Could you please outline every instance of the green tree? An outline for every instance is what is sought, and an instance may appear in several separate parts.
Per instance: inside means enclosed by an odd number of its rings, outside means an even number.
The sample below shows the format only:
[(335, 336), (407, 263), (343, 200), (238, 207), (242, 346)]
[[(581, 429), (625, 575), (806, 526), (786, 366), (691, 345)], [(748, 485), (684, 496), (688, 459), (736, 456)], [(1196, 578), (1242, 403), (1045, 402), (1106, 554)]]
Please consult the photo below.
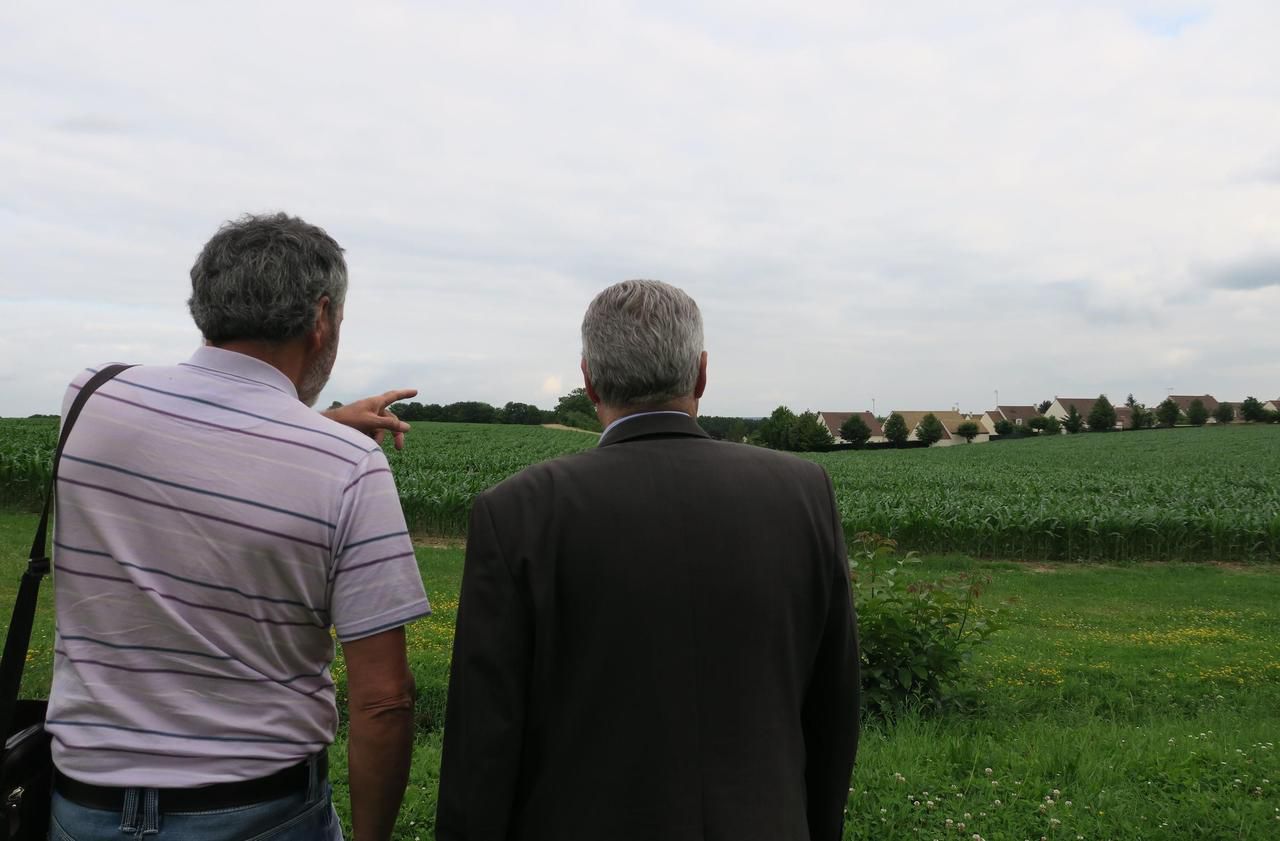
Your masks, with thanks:
[(796, 449), (797, 416), (787, 406), (778, 406), (761, 426), (758, 432), (759, 439), (764, 446), (774, 449), (792, 451)]
[(853, 414), (841, 426), (839, 432), (842, 439), (857, 446), (863, 446), (871, 436), (871, 430), (859, 414)]
[(1131, 409), (1133, 409), (1139, 405), (1135, 398), (1133, 393), (1129, 393), (1124, 404)]
[(1044, 415), (1052, 405), (1053, 401), (1051, 400), (1045, 400), (1037, 405), (1037, 411), (1039, 415)]
[(957, 432), (960, 436), (964, 437), (967, 443), (971, 443), (974, 438), (979, 434), (979, 428), (978, 424), (972, 421), (966, 421), (957, 427)]
[(1002, 418), (994, 423), (995, 433), (1000, 436), (1008, 436), (1013, 434), (1014, 430), (1014, 425), (1006, 419)]
[(1209, 418), (1209, 413), (1202, 400), (1195, 398), (1188, 407), (1187, 416), (1189, 423), (1193, 426), (1199, 427), (1205, 425)]
[(595, 416), (595, 407), (586, 392), (585, 387), (579, 387), (560, 397), (554, 410), (557, 418), (562, 420), (567, 413), (575, 413), (588, 416)]
[(1240, 417), (1247, 422), (1257, 422), (1266, 420), (1266, 410), (1262, 402), (1252, 396), (1247, 396), (1241, 404), (1240, 409)]
[(492, 405), (478, 401), (461, 401), (443, 406), (443, 419), (449, 422), (468, 423), (492, 424), (497, 422), (497, 410)]
[(1049, 418), (1041, 414), (1034, 417), (1028, 420), (1027, 425), (1029, 428), (1037, 432), (1043, 432), (1046, 428)]
[(796, 417), (795, 426), (795, 450), (799, 452), (808, 452), (817, 451), (833, 444), (834, 440), (830, 432), (815, 411), (805, 411)]
[(1155, 412), (1156, 418), (1163, 427), (1170, 428), (1175, 426), (1179, 420), (1180, 412), (1178, 405), (1171, 398), (1167, 398), (1157, 406)]
[(545, 413), (535, 405), (517, 402), (507, 402), (497, 413), (497, 422), (502, 424), (535, 425), (542, 423)]
[(940, 441), (946, 434), (945, 428), (939, 419), (932, 413), (928, 413), (922, 419), (916, 431), (916, 438), (929, 446)]
[(1042, 433), (1046, 435), (1051, 435), (1056, 436), (1061, 434), (1063, 427), (1061, 423), (1056, 417), (1050, 416), (1045, 416), (1042, 428)]
[(1077, 409), (1075, 405), (1071, 404), (1068, 408), (1068, 415), (1066, 419), (1062, 421), (1062, 427), (1070, 434), (1077, 434), (1082, 431), (1084, 424), (1084, 419)]
[(910, 433), (906, 426), (905, 420), (900, 413), (892, 412), (888, 417), (884, 424), (884, 434), (887, 440), (899, 447), (906, 443)]
[(1116, 411), (1105, 395), (1099, 395), (1090, 411), (1087, 421), (1090, 430), (1096, 432), (1103, 432), (1113, 430), (1116, 423)]
[(1141, 403), (1136, 403), (1132, 408), (1130, 423), (1130, 429), (1150, 429), (1154, 424), (1154, 414)]
[(1234, 408), (1231, 404), (1223, 402), (1218, 405), (1213, 414), (1214, 419), (1220, 424), (1230, 424), (1235, 418), (1235, 412)]

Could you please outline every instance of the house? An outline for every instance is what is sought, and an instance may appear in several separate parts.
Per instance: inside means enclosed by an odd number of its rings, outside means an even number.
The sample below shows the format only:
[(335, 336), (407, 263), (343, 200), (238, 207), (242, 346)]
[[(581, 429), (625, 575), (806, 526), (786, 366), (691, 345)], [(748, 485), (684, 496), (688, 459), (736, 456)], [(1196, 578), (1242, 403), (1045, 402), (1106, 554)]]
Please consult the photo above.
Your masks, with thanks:
[[(1277, 398), (1263, 403), (1263, 408), (1269, 411), (1276, 412), (1280, 412), (1280, 398)], [(1238, 411), (1238, 405), (1237, 407), (1237, 413)]]
[(1035, 406), (1024, 406), (1002, 405), (995, 409), (984, 413), (980, 420), (980, 424), (989, 435), (996, 434), (995, 423), (1005, 419), (1016, 427), (1023, 428), (1027, 427), (1031, 419), (1041, 415)]
[[(1070, 407), (1074, 405), (1077, 411), (1086, 423), (1089, 415), (1097, 401), (1097, 397), (1087, 398), (1065, 398), (1055, 397), (1048, 410), (1044, 413), (1046, 417), (1054, 417), (1060, 422), (1065, 421), (1069, 414)], [(1128, 428), (1131, 424), (1132, 412), (1130, 408), (1123, 405), (1114, 407), (1116, 411), (1116, 429)]]
[(856, 412), (820, 412), (818, 414), (820, 420), (830, 432), (837, 443), (846, 443), (840, 434), (840, 429), (851, 416), (859, 415), (872, 434), (867, 443), (884, 443), (888, 440), (884, 437), (882, 425), (870, 411)]
[(935, 415), (944, 427), (944, 436), (934, 445), (939, 447), (965, 443), (965, 438), (958, 433), (959, 426), (967, 422), (974, 422), (978, 424), (979, 434), (972, 439), (975, 444), (989, 442), (990, 436), (976, 418), (968, 417), (953, 409), (944, 411), (898, 411), (904, 420), (909, 433), (908, 441), (918, 441), (917, 430), (924, 417), (929, 414)]
[(1206, 394), (1204, 395), (1186, 396), (1170, 395), (1168, 399), (1172, 400), (1178, 407), (1183, 418), (1187, 417), (1192, 402), (1199, 399), (1208, 413), (1208, 423), (1217, 423), (1212, 414), (1218, 407), (1219, 403), (1213, 396)]

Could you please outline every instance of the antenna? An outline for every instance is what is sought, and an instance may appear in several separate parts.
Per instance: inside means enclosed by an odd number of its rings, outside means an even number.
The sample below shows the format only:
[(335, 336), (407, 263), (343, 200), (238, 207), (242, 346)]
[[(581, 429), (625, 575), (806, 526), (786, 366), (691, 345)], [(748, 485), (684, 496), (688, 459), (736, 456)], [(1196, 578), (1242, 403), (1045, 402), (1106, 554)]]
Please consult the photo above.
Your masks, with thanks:
[(876, 411), (876, 400), (873, 396), (872, 401), (872, 406), (873, 404), (872, 412), (873, 416), (877, 416)]
[(999, 392), (998, 388), (996, 389), (995, 390), (995, 403), (997, 410), (999, 406)]

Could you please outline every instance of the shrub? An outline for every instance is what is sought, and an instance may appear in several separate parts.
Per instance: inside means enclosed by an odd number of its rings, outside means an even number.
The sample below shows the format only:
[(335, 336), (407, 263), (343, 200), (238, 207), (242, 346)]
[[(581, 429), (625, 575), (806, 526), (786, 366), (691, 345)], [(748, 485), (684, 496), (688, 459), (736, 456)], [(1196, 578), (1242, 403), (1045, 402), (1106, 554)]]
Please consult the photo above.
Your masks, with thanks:
[(1053, 416), (1046, 416), (1041, 427), (1044, 434), (1051, 435), (1060, 435), (1063, 427), (1057, 418)]
[(971, 443), (974, 437), (978, 435), (980, 431), (978, 424), (972, 421), (966, 421), (957, 427), (957, 432), (960, 436), (964, 437), (967, 443)]
[(994, 426), (996, 434), (1002, 436), (1006, 436), (1011, 435), (1014, 431), (1014, 425), (1006, 419), (1002, 419), (995, 422)]
[(1229, 424), (1235, 420), (1235, 408), (1229, 403), (1224, 402), (1219, 404), (1213, 413), (1214, 420), (1221, 424)]
[(1169, 398), (1167, 398), (1156, 407), (1155, 415), (1160, 424), (1167, 428), (1171, 428), (1176, 425), (1180, 417), (1180, 410), (1176, 402)]
[(1077, 434), (1081, 432), (1084, 427), (1085, 422), (1083, 417), (1079, 412), (1074, 404), (1069, 405), (1067, 418), (1062, 421), (1062, 427), (1070, 434)]
[(883, 431), (887, 440), (900, 448), (908, 439), (910, 432), (907, 428), (903, 416), (896, 412), (892, 412), (884, 424)]
[(1105, 432), (1114, 429), (1116, 422), (1116, 411), (1105, 395), (1099, 395), (1088, 415), (1087, 424), (1090, 430), (1096, 432)]
[(908, 708), (920, 707), (937, 711), (973, 702), (973, 692), (962, 685), (963, 668), (978, 647), (999, 629), (997, 611), (979, 605), (979, 598), (989, 582), (989, 576), (962, 573), (936, 581), (920, 581), (902, 573), (907, 565), (921, 563), (913, 552), (896, 558), (897, 542), (877, 534), (859, 532), (854, 539), (850, 569), (859, 627), (863, 706), (871, 713), (887, 717)]
[(840, 437), (847, 442), (860, 446), (866, 443), (871, 436), (871, 430), (861, 416), (853, 413), (840, 427)]
[(931, 446), (941, 440), (946, 434), (946, 430), (940, 420), (932, 413), (928, 413), (923, 417), (918, 426), (916, 432), (917, 439)]
[(1201, 426), (1205, 425), (1209, 417), (1209, 413), (1203, 402), (1199, 399), (1195, 399), (1190, 403), (1187, 413), (1188, 422), (1193, 426)]

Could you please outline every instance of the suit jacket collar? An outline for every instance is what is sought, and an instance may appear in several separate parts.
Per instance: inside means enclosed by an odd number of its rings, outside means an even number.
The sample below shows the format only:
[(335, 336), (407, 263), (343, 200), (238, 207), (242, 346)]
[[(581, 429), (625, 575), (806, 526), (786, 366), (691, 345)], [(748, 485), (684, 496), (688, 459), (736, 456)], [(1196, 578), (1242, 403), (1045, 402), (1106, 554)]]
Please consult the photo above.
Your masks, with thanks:
[(602, 436), (598, 446), (602, 447), (655, 436), (676, 437), (684, 436), (710, 438), (693, 417), (682, 414), (663, 413), (638, 417), (624, 421), (611, 429), (607, 436)]

